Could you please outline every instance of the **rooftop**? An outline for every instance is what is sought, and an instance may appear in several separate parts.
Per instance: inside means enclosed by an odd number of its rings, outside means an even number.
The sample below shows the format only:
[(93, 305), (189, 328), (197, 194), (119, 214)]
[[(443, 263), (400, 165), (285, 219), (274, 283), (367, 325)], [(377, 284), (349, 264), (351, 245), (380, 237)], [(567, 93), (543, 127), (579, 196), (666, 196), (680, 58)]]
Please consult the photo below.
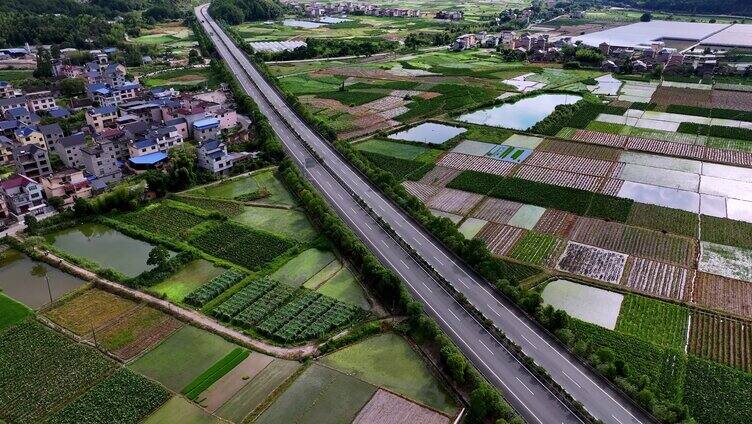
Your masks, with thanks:
[(130, 158), (129, 161), (134, 165), (154, 165), (158, 163), (167, 159), (168, 157), (166, 153), (160, 152), (155, 152), (148, 154), (144, 155)]
[(214, 127), (219, 126), (219, 122), (220, 123), (218, 119), (214, 117), (209, 117), (194, 122), (192, 127), (199, 129), (206, 129)]

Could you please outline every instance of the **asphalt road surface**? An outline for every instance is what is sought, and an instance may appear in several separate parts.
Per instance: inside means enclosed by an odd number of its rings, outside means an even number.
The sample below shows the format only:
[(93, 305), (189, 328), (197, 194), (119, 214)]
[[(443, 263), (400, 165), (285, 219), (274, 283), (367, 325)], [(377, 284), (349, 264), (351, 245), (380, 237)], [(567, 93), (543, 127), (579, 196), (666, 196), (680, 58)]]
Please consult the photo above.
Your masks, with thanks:
[[(608, 423), (623, 424), (652, 423), (651, 418), (633, 405), (560, 346), (533, 322), (518, 311), (514, 305), (494, 293), (488, 283), (467, 268), (416, 223), (394, 206), (341, 158), (327, 142), (312, 131), (293, 111), (208, 14), (206, 4), (194, 10), (220, 55), (271, 124), (287, 151), (308, 180), (322, 193), (333, 209), (385, 265), (400, 276), (414, 296), (424, 304), (425, 309), (491, 383), (498, 387), (508, 401), (530, 424), (577, 423), (581, 421), (510, 353), (501, 345), (406, 251), (400, 246), (356, 200), (354, 192), (407, 243), (513, 341), (522, 347), (523, 351), (549, 372), (553, 379), (578, 401), (596, 418)], [(308, 150), (313, 149), (326, 167)]]

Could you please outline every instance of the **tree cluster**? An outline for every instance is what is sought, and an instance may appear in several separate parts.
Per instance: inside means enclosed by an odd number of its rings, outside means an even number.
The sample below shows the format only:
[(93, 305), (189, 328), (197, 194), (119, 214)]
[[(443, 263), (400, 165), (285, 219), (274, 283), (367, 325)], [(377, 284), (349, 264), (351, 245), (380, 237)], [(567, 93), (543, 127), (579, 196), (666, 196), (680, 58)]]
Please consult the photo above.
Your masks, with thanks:
[(212, 17), (231, 25), (236, 25), (246, 21), (267, 20), (276, 18), (282, 15), (283, 9), (281, 5), (274, 0), (218, 0), (212, 2), (209, 7), (209, 12)]

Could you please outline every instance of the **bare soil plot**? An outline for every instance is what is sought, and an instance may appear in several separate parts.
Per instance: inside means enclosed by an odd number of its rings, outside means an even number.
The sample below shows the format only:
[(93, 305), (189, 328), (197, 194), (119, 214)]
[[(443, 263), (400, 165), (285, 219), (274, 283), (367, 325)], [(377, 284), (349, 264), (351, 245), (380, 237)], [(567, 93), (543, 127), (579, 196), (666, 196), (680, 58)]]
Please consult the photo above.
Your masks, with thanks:
[(701, 272), (697, 272), (691, 296), (690, 302), (707, 308), (719, 310), (744, 317), (752, 318), (752, 285), (748, 282), (738, 280)]
[(215, 413), (221, 417), (230, 421), (237, 422), (243, 422), (247, 415), (255, 409), (276, 389), (302, 366), (298, 362), (275, 359), (269, 364), (241, 389)]
[(241, 389), (252, 381), (252, 379), (274, 360), (273, 357), (253, 352), (249, 356), (229, 372), (203, 392), (199, 396), (195, 401), (203, 407), (213, 413), (236, 394)]
[(402, 184), (405, 189), (412, 195), (418, 198), (421, 202), (426, 203), (429, 199), (437, 194), (441, 190), (441, 186), (435, 186), (419, 182), (411, 181), (406, 181), (402, 183)]
[(507, 200), (492, 198), (489, 197), (485, 199), (481, 205), (473, 211), (473, 217), (500, 224), (506, 224), (509, 220), (523, 205), (523, 204)]
[(456, 169), (439, 166), (435, 166), (422, 177), (419, 182), (423, 184), (427, 184), (440, 187), (443, 187), (461, 173), (461, 171)]
[(707, 108), (712, 107), (712, 96), (711, 91), (664, 86), (660, 86), (656, 90), (651, 98), (651, 102), (661, 105), (666, 105), (677, 104)]
[(478, 203), (483, 199), (483, 195), (447, 188), (442, 188), (436, 195), (430, 198), (426, 204), (429, 208), (436, 209), (447, 212), (460, 215), (466, 215)]
[(449, 417), (419, 405), (385, 390), (379, 389), (370, 400), (363, 408), (353, 422), (353, 424), (383, 424), (406, 423), (437, 424), (449, 424), (451, 421)]
[(577, 215), (562, 211), (551, 209), (547, 209), (535, 225), (534, 230), (540, 232), (559, 236), (565, 238), (569, 236), (570, 232), (577, 220)]
[(90, 335), (92, 330), (96, 330), (130, 313), (137, 307), (136, 303), (99, 289), (88, 289), (76, 295), (45, 313), (47, 317), (57, 324), (79, 335)]
[(437, 162), (437, 166), (441, 166), (463, 171), (469, 170), (503, 176), (509, 175), (516, 165), (511, 162), (507, 162), (486, 157), (482, 157), (449, 152)]
[(455, 153), (471, 155), (478, 156), (483, 156), (496, 146), (495, 144), (475, 141), (469, 140), (465, 140), (451, 150), (451, 151)]
[(634, 258), (627, 280), (624, 283), (627, 287), (640, 292), (681, 301), (690, 293), (689, 286), (696, 271), (690, 269), (642, 258)]
[(488, 223), (476, 236), (476, 238), (483, 240), (494, 255), (501, 256), (506, 255), (513, 246), (527, 231), (523, 229), (506, 225), (493, 223)]
[(690, 239), (636, 227), (628, 226), (615, 222), (610, 222), (584, 217), (579, 217), (569, 237), (574, 241), (624, 253), (667, 262), (689, 267), (693, 265), (696, 250), (694, 241)]
[(597, 191), (601, 187), (605, 180), (599, 177), (584, 175), (565, 171), (555, 170), (535, 166), (525, 165), (521, 165), (515, 174), (515, 177), (537, 182), (590, 191)]
[(609, 161), (618, 161), (622, 151), (611, 147), (591, 145), (575, 142), (556, 140), (547, 140), (536, 149), (537, 152), (549, 152), (563, 155), (576, 156), (598, 160)]
[(595, 279), (611, 283), (618, 283), (621, 278), (628, 256), (623, 254), (591, 246), (581, 244), (573, 242), (569, 242), (556, 267), (559, 270)]
[(607, 177), (611, 175), (611, 171), (615, 163), (610, 161), (546, 152), (535, 151), (527, 160), (525, 164), (556, 170), (601, 177)]
[(688, 348), (689, 352), (701, 357), (736, 367), (747, 372), (752, 371), (752, 325), (748, 322), (741, 321), (711, 314), (695, 312), (692, 316)]
[(624, 184), (624, 180), (619, 179), (609, 178), (604, 184), (599, 191), (599, 193), (614, 196), (618, 194)]
[(151, 308), (144, 307), (96, 334), (98, 343), (122, 361), (126, 362), (160, 343), (182, 327), (182, 322)]
[(702, 159), (704, 156), (704, 146), (693, 145), (650, 139), (639, 137), (630, 137), (625, 147), (630, 150), (635, 150), (661, 154), (666, 155), (684, 157), (695, 159)]
[(752, 166), (752, 153), (744, 151), (730, 150), (709, 147), (705, 147), (704, 152), (703, 159), (713, 161), (744, 166)]

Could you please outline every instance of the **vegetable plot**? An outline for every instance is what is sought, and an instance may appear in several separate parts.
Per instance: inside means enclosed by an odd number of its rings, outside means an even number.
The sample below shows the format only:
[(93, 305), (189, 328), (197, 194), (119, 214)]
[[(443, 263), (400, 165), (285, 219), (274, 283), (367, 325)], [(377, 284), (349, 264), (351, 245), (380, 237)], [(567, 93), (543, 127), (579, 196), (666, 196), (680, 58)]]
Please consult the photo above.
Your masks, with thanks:
[(188, 304), (197, 307), (201, 307), (218, 296), (225, 291), (245, 278), (247, 274), (234, 270), (229, 270), (214, 278), (205, 284), (199, 287), (189, 294), (184, 301)]
[(701, 357), (732, 366), (747, 372), (752, 372), (752, 325), (745, 322), (716, 315), (696, 312), (692, 317), (692, 324), (689, 337), (689, 352)]
[(569, 242), (564, 253), (561, 257), (556, 269), (611, 283), (618, 283), (621, 277), (627, 259), (627, 255), (573, 242)]

